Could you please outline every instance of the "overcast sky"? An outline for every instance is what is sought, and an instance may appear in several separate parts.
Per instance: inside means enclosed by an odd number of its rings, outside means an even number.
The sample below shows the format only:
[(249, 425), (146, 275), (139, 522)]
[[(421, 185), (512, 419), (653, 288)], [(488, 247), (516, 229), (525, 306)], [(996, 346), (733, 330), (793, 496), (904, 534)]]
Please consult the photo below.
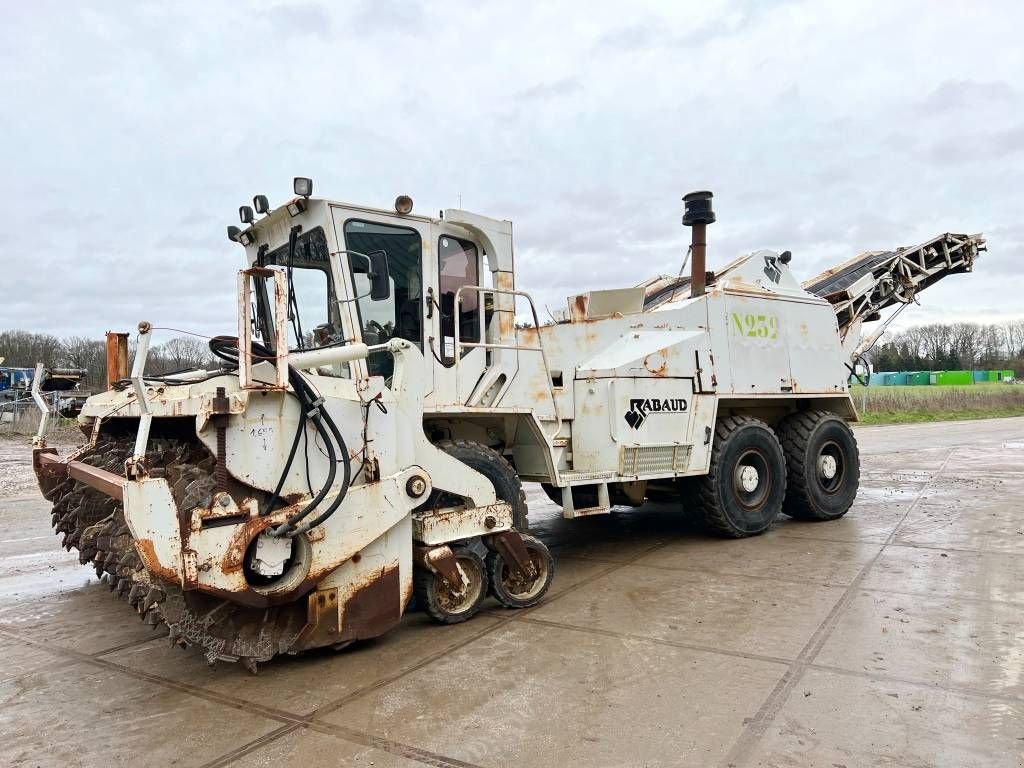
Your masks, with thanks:
[(108, 329), (129, 330), (141, 319), (211, 335), (235, 329), (233, 292), (242, 251), (223, 234), (255, 192), (277, 204), (290, 194), (293, 175), (313, 176), (317, 195), (387, 208), (399, 193), (413, 196), (418, 213), (457, 206), (515, 222), (518, 286), (554, 310), (572, 292), (634, 284), (654, 274), (677, 272), (689, 238), (680, 222), (682, 193), (713, 189), (718, 220), (709, 231), (709, 268), (756, 248), (791, 249), (795, 271), (801, 279), (863, 250), (909, 245), (944, 231), (985, 233), (990, 242), (973, 275), (954, 277), (931, 289), (899, 319), (903, 325), (947, 319), (991, 320), (1024, 315), (1024, 6), (1013, 2), (797, 2), (589, 3), (435, 2), (372, 0), (356, 3), (230, 3), (42, 2), (6, 4), (0, 29), (2, 194), (8, 221), (0, 235), (0, 327), (98, 336)]

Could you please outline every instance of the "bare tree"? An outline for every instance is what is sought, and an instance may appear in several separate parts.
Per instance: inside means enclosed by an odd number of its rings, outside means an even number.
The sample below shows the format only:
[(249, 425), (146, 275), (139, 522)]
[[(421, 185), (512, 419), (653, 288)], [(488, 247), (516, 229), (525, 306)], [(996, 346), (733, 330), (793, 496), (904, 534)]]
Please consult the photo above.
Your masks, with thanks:
[(1005, 335), (1007, 358), (1024, 357), (1024, 320), (1014, 320), (1005, 322), (1003, 329)]
[(147, 372), (160, 374), (173, 371), (203, 368), (211, 363), (212, 357), (207, 344), (197, 338), (181, 336), (153, 348), (148, 359)]
[(105, 383), (106, 357), (106, 347), (103, 341), (83, 337), (73, 336), (64, 340), (61, 346), (60, 365), (64, 367), (85, 369), (87, 373), (83, 383), (84, 388), (95, 389), (102, 388)]
[(33, 367), (40, 362), (49, 367), (59, 364), (61, 345), (59, 338), (48, 334), (32, 333), (20, 330), (0, 331), (0, 357), (5, 358), (4, 365), (12, 367)]

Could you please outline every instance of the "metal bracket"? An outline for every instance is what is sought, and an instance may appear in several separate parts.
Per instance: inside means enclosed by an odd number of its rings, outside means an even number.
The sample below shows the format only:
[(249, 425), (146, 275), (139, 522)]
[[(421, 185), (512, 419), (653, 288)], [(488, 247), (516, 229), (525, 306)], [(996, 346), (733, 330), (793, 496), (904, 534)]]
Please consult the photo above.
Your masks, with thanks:
[(50, 407), (40, 389), (45, 371), (42, 363), (38, 363), (33, 378), (31, 390), (32, 398), (41, 412), (41, 416), (39, 426), (36, 434), (33, 439), (33, 448), (41, 449), (46, 447), (46, 442), (45, 435), (50, 415)]
[(146, 398), (146, 388), (144, 378), (144, 372), (150, 344), (152, 327), (148, 321), (141, 321), (138, 326), (139, 335), (137, 347), (130, 378), (140, 412), (140, 419), (132, 456), (126, 462), (127, 473), (131, 476), (140, 477), (145, 474), (145, 456), (147, 449), (152, 417)]
[(528, 551), (519, 533), (514, 530), (507, 530), (486, 537), (485, 542), (503, 557), (506, 563), (512, 567), (517, 575), (530, 579), (535, 578), (537, 574), (529, 555)]
[(438, 575), (453, 588), (457, 586), (463, 590), (468, 586), (468, 580), (460, 567), (450, 547), (444, 545), (435, 547), (414, 547), (414, 560), (428, 570)]

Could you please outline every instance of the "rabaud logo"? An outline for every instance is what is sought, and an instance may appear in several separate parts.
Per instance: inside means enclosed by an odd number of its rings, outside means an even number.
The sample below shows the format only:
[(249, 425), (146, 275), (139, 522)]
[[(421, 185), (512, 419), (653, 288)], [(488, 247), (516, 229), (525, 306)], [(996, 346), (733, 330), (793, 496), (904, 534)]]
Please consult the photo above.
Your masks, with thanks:
[(687, 400), (680, 398), (670, 399), (631, 398), (629, 408), (624, 417), (628, 425), (637, 430), (650, 416), (664, 414), (676, 414), (685, 412), (687, 408)]

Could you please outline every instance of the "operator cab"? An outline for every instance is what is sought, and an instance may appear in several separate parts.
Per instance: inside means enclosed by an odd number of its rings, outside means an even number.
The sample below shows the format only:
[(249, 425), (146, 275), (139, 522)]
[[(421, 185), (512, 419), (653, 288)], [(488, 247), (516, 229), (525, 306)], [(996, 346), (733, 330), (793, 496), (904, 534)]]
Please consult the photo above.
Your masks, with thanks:
[[(499, 346), (515, 346), (511, 224), (460, 211), (445, 211), (438, 219), (412, 215), (412, 199), (400, 196), (393, 211), (300, 197), (253, 222), (250, 208), (241, 220), (252, 225), (246, 231), (229, 228), (229, 237), (245, 244), (252, 265), (284, 268), (288, 285), (288, 347), (295, 350), (361, 342), (373, 347), (398, 337), (416, 344), (427, 361), (425, 391), (443, 406), (469, 405), (484, 385), (491, 390), (490, 402), (515, 370), (516, 350)], [(388, 353), (374, 352), (367, 359), (320, 372), (350, 377), (350, 365), (360, 368), (360, 374), (391, 379), (394, 361)], [(273, 327), (273, 312), (265, 285), (255, 291), (255, 330), (267, 343)], [(501, 280), (505, 295), (495, 287)]]

